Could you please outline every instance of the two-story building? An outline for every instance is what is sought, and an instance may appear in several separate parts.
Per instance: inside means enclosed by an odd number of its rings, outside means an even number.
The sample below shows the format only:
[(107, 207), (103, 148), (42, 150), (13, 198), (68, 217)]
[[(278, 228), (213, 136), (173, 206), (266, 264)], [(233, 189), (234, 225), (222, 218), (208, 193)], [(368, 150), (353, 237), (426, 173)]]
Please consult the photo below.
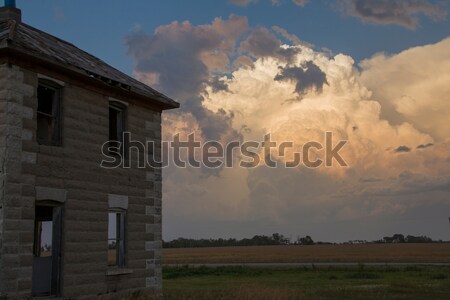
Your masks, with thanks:
[(131, 295), (134, 299), (158, 297), (161, 291), (161, 252), (162, 244), (161, 221), (162, 178), (160, 168), (103, 168), (99, 165), (103, 159), (102, 146), (107, 140), (120, 141), (124, 131), (130, 132), (134, 139), (144, 142), (150, 140), (161, 144), (161, 114), (163, 110), (177, 108), (179, 104), (162, 94), (115, 69), (104, 62), (69, 43), (21, 22), (21, 11), (15, 7), (15, 1), (7, 1), (0, 11), (0, 299), (29, 299), (33, 297), (71, 299), (125, 299)]

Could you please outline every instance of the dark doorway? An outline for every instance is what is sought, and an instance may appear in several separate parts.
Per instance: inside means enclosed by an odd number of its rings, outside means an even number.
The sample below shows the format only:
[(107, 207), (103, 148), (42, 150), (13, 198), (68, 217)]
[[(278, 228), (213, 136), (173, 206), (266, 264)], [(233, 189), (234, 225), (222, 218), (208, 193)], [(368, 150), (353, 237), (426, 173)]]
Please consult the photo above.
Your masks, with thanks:
[(61, 261), (62, 239), (62, 207), (58, 206), (36, 206), (35, 217), (34, 250), (32, 286), (32, 292), (33, 296), (59, 296), (61, 283)]

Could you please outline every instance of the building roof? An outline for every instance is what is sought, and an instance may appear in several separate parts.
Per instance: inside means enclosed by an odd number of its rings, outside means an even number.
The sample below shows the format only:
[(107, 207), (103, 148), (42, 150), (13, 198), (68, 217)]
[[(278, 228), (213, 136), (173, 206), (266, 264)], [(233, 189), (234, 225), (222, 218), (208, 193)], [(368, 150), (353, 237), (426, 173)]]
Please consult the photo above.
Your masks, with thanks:
[(47, 62), (51, 62), (82, 74), (97, 81), (102, 81), (104, 84), (122, 89), (131, 93), (135, 93), (148, 98), (156, 102), (165, 109), (175, 108), (179, 107), (179, 103), (150, 87), (114, 68), (98, 58), (78, 48), (72, 44), (16, 20), (9, 19), (7, 20), (0, 20), (0, 49), (9, 49)]

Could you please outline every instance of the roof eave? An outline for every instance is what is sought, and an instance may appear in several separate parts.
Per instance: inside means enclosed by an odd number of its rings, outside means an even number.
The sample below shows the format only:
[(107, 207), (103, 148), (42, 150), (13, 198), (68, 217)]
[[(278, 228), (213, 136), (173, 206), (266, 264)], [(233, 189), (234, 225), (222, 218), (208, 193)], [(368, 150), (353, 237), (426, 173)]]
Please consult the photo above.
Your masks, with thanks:
[(94, 84), (99, 84), (105, 88), (107, 87), (113, 89), (122, 93), (126, 93), (133, 97), (142, 98), (152, 102), (162, 110), (167, 110), (179, 108), (180, 104), (176, 101), (166, 96), (162, 97), (157, 95), (150, 96), (131, 89), (127, 90), (117, 87), (109, 85), (105, 82), (96, 78), (94, 78), (88, 75), (85, 70), (61, 63), (56, 62), (56, 61), (39, 56), (20, 47), (16, 47), (13, 42), (5, 38), (0, 44), (0, 52), (7, 56), (14, 56), (18, 58), (30, 58), (44, 63), (47, 65), (49, 64), (55, 68), (62, 71), (69, 72), (75, 75), (84, 77), (85, 80), (89, 80)]

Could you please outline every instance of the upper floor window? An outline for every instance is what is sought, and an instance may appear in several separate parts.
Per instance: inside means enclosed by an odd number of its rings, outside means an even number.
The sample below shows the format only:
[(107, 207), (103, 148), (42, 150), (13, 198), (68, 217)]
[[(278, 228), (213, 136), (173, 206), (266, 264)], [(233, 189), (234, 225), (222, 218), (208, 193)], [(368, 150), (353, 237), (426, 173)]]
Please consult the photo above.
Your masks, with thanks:
[(61, 100), (62, 88), (57, 84), (47, 80), (40, 80), (37, 91), (38, 104), (37, 113), (37, 131), (36, 136), (39, 144), (59, 146), (62, 144), (61, 119)]
[(111, 100), (109, 108), (109, 139), (111, 142), (111, 144), (114, 148), (119, 149), (119, 153), (124, 153), (125, 146), (124, 143), (124, 133), (126, 130), (126, 106), (120, 102), (112, 101)]

